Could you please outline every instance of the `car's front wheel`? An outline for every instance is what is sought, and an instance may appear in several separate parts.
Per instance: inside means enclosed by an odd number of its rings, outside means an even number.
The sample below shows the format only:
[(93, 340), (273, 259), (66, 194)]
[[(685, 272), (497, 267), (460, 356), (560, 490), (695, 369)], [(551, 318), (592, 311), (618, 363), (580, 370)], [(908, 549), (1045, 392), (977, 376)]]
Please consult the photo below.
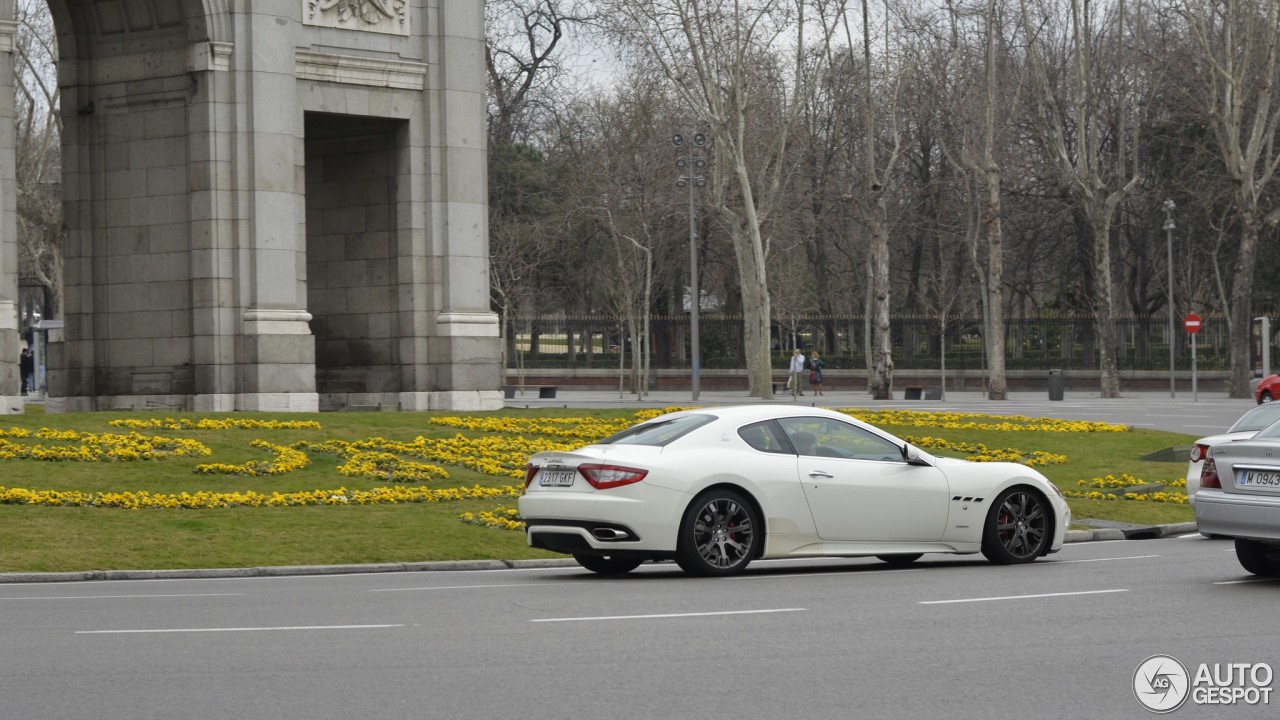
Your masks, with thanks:
[(1280, 546), (1242, 538), (1235, 538), (1235, 549), (1238, 560), (1243, 568), (1253, 574), (1263, 577), (1280, 577)]
[(1013, 487), (999, 495), (989, 511), (983, 534), (982, 553), (992, 562), (998, 564), (1017, 564), (1031, 562), (1044, 553), (1051, 540), (1050, 513), (1045, 500), (1039, 493), (1024, 487)]
[(583, 554), (575, 554), (574, 558), (582, 567), (595, 573), (607, 575), (625, 574), (635, 569), (644, 561), (640, 558), (604, 556)]
[(1258, 402), (1260, 404), (1271, 403), (1274, 399), (1271, 392), (1269, 390), (1265, 390), (1259, 395)]
[(725, 576), (741, 572), (757, 554), (763, 531), (754, 508), (741, 493), (728, 489), (711, 489), (697, 496), (687, 510), (680, 524), (676, 556), (677, 563), (688, 574), (700, 576)]

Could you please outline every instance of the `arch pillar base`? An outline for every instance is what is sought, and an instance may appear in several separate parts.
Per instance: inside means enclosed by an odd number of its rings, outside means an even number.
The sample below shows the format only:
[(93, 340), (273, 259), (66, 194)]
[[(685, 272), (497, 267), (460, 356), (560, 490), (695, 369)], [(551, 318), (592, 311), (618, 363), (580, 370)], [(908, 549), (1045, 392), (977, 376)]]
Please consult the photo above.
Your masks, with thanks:
[(453, 411), (484, 411), (499, 410), (505, 406), (501, 390), (486, 391), (446, 391), (424, 392), (404, 392), (399, 395), (400, 409), (406, 411), (446, 410)]
[(26, 398), (20, 395), (13, 396), (0, 396), (0, 415), (12, 415), (23, 414), (25, 411)]
[(236, 410), (262, 412), (319, 412), (319, 395), (315, 393), (245, 393), (238, 396)]

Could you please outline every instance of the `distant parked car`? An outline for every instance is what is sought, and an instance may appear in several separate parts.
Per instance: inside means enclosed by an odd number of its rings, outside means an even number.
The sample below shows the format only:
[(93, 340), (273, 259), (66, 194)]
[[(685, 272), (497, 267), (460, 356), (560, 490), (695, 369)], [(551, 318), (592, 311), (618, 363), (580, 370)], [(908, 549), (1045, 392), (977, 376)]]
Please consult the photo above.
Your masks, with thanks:
[(1260, 381), (1255, 390), (1255, 399), (1258, 404), (1263, 404), (1270, 403), (1280, 397), (1280, 374), (1271, 374)]
[(1203, 462), (1198, 500), (1195, 506), (1196, 521), (1201, 533), (1234, 538), (1237, 558), (1246, 571), (1264, 577), (1280, 577), (1280, 424), (1273, 424), (1251, 438), (1212, 446), (1207, 457)]
[(1217, 444), (1237, 441), (1253, 437), (1260, 431), (1280, 419), (1280, 403), (1266, 403), (1243, 414), (1225, 433), (1201, 438), (1192, 445), (1190, 452), (1189, 463), (1186, 475), (1186, 490), (1190, 503), (1194, 505), (1196, 492), (1199, 486), (1203, 461), (1207, 455), (1210, 447)]

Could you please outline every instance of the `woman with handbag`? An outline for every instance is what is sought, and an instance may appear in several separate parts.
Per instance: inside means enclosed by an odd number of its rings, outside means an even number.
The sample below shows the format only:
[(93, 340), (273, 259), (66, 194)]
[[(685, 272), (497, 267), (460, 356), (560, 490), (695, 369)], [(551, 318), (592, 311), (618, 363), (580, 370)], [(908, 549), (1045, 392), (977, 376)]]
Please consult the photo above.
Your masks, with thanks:
[(822, 387), (823, 379), (822, 371), (825, 366), (825, 362), (820, 357), (820, 353), (815, 349), (811, 354), (809, 365), (810, 366), (809, 379), (810, 385), (815, 395), (824, 395)]

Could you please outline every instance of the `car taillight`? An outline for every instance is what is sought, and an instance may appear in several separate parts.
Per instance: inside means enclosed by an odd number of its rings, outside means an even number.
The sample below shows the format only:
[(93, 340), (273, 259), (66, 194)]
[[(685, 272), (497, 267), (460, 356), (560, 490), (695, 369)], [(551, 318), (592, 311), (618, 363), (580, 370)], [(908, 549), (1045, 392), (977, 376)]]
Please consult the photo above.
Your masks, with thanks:
[(597, 464), (583, 464), (578, 466), (578, 471), (595, 489), (608, 489), (635, 483), (641, 481), (647, 474), (648, 470), (617, 466)]
[(524, 482), (525, 489), (529, 486), (536, 475), (539, 469), (530, 462), (526, 467), (526, 472)]
[(1205, 459), (1207, 457), (1209, 445), (1197, 443), (1192, 446), (1190, 452), (1190, 462), (1198, 462)]
[(1217, 472), (1215, 459), (1211, 458), (1205, 458), (1201, 473), (1200, 484), (1200, 488), (1214, 488), (1221, 489), (1221, 483)]

